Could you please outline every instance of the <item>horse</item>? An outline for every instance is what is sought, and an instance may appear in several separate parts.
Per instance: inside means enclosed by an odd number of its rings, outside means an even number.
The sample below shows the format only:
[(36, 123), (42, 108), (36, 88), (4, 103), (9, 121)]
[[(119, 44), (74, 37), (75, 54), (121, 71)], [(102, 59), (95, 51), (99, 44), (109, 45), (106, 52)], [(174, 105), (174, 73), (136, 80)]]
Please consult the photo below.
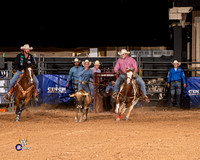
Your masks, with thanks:
[(24, 70), (24, 73), (20, 75), (19, 79), (18, 79), (14, 85), (14, 98), (16, 105), (16, 118), (15, 120), (16, 122), (19, 121), (21, 114), (24, 109), (24, 105), (25, 107), (30, 101), (33, 95), (35, 88), (35, 87), (33, 79), (33, 70), (32, 65), (27, 65)]
[[(82, 122), (83, 120), (87, 121), (88, 107), (90, 106), (91, 102), (91, 98), (90, 94), (85, 91), (86, 90), (80, 89), (79, 92), (77, 92), (68, 96), (72, 97), (76, 97), (76, 111), (75, 122)], [(78, 113), (80, 112), (82, 113), (79, 120), (78, 116)]]
[(120, 121), (121, 118), (123, 114), (126, 110), (128, 107), (129, 109), (128, 113), (125, 118), (127, 120), (128, 120), (131, 112), (133, 108), (137, 103), (139, 99), (140, 95), (140, 90), (138, 84), (136, 83), (135, 74), (134, 68), (129, 68), (131, 69), (126, 69), (126, 76), (125, 80), (121, 86), (119, 92), (117, 93), (116, 102), (116, 107), (115, 112), (118, 113), (118, 117), (117, 117), (116, 121)]

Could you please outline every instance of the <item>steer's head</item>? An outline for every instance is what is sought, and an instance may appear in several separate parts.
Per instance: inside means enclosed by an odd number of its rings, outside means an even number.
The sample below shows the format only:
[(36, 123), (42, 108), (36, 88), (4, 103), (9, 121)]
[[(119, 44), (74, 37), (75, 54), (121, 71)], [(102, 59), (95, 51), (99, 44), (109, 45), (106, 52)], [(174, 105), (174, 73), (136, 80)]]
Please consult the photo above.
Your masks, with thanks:
[(81, 91), (75, 93), (71, 95), (68, 96), (72, 97), (76, 97), (76, 102), (77, 108), (81, 108), (85, 105), (86, 101), (86, 96), (90, 95), (89, 94), (83, 90), (79, 90)]

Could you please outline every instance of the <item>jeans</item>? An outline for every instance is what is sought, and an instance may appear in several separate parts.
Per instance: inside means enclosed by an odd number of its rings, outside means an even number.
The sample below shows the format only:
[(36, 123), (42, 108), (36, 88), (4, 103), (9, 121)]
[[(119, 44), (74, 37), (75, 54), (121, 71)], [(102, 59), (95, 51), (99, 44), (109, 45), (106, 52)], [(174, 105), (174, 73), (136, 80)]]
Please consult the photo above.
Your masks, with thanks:
[(168, 105), (173, 106), (173, 104), (175, 93), (176, 95), (176, 103), (177, 107), (180, 107), (180, 103), (181, 89), (181, 82), (177, 81), (175, 82), (171, 82), (170, 87), (170, 95), (171, 93), (170, 104)]
[(91, 96), (92, 98), (94, 95), (94, 84), (93, 83), (89, 83), (89, 85)]
[[(18, 78), (19, 78), (20, 74), (24, 73), (18, 70), (16, 72), (10, 81), (10, 85), (9, 86), (8, 91), (10, 91), (11, 87), (14, 85)], [(33, 80), (35, 84), (36, 87), (36, 91), (38, 95), (39, 82), (36, 76), (34, 74), (33, 76)]]
[[(115, 83), (114, 90), (115, 93), (118, 92), (121, 85), (124, 81), (126, 77), (126, 75), (125, 74), (121, 74), (118, 78)], [(144, 96), (146, 96), (146, 89), (145, 84), (142, 78), (137, 74), (135, 76), (137, 84), (139, 85), (142, 92), (143, 92)]]
[(80, 91), (79, 90), (80, 85), (78, 81), (72, 81), (72, 88), (74, 92)]
[(89, 92), (91, 96), (89, 85), (90, 84), (85, 83), (87, 84), (84, 84), (80, 83), (79, 86), (79, 90), (82, 89), (86, 91), (88, 94)]
[[(91, 87), (92, 91), (90, 90), (90, 84), (86, 84), (88, 83), (84, 84), (80, 83), (79, 91), (81, 89), (82, 89), (86, 91), (88, 93), (90, 93), (91, 97), (91, 102), (92, 102), (90, 106), (89, 105), (89, 110), (93, 110), (93, 101), (92, 97), (94, 92), (94, 86), (92, 89)], [(93, 85), (92, 83), (91, 85)]]

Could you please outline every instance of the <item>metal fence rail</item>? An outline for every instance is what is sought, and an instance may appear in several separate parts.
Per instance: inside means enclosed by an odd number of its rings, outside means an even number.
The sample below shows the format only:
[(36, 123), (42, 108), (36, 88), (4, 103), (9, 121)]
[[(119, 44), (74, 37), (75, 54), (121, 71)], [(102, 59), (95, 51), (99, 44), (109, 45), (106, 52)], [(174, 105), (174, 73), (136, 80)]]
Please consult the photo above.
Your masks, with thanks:
[(13, 70), (12, 66), (12, 62), (0, 62), (3, 63), (3, 67), (0, 68), (0, 74), (1, 72), (0, 81), (1, 85), (0, 86), (0, 106), (3, 107), (7, 105), (9, 105), (9, 109), (10, 113), (12, 111), (14, 111), (14, 99), (12, 96), (11, 99), (12, 100), (8, 101), (9, 102), (3, 100), (4, 95), (8, 92), (8, 88), (10, 83), (10, 79), (12, 78), (12, 70)]

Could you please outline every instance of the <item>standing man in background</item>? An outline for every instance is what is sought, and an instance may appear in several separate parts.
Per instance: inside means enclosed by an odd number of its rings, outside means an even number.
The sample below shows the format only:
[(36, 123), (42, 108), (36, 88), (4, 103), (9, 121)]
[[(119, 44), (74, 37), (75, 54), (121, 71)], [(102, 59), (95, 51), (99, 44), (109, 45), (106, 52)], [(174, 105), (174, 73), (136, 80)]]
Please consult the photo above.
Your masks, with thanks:
[[(94, 76), (95, 71), (97, 73), (101, 73), (101, 70), (99, 68), (101, 64), (97, 59), (94, 64), (94, 67), (90, 68), (92, 71)], [(93, 83), (89, 83), (90, 91), (91, 92), (92, 102), (89, 108), (89, 110), (93, 110), (93, 100), (94, 96), (93, 98), (94, 94), (94, 84)], [(93, 82), (93, 79), (90, 79), (91, 82)]]
[(172, 107), (173, 105), (174, 97), (176, 93), (176, 107), (179, 108), (180, 108), (180, 104), (181, 88), (181, 78), (183, 81), (183, 85), (185, 89), (186, 87), (186, 83), (185, 76), (183, 70), (179, 67), (181, 63), (176, 60), (175, 59), (173, 63), (172, 63), (174, 66), (174, 68), (171, 68), (168, 73), (167, 87), (169, 88), (170, 86), (170, 93), (171, 95), (170, 102), (169, 106)]
[(82, 67), (80, 65), (79, 67), (80, 61), (78, 58), (75, 58), (74, 61), (72, 61), (74, 64), (74, 66), (70, 69), (69, 74), (67, 78), (67, 82), (66, 86), (69, 87), (69, 82), (72, 81), (72, 87), (74, 91), (74, 92), (78, 91), (79, 85), (78, 86), (79, 82), (79, 76), (78, 74), (82, 71)]
[(93, 73), (91, 69), (89, 67), (91, 64), (92, 63), (88, 60), (86, 60), (82, 62), (82, 64), (84, 67), (80, 73), (78, 74), (79, 76), (80, 85), (79, 90), (82, 89), (86, 91), (86, 92), (91, 94), (89, 86), (90, 79), (93, 79)]

